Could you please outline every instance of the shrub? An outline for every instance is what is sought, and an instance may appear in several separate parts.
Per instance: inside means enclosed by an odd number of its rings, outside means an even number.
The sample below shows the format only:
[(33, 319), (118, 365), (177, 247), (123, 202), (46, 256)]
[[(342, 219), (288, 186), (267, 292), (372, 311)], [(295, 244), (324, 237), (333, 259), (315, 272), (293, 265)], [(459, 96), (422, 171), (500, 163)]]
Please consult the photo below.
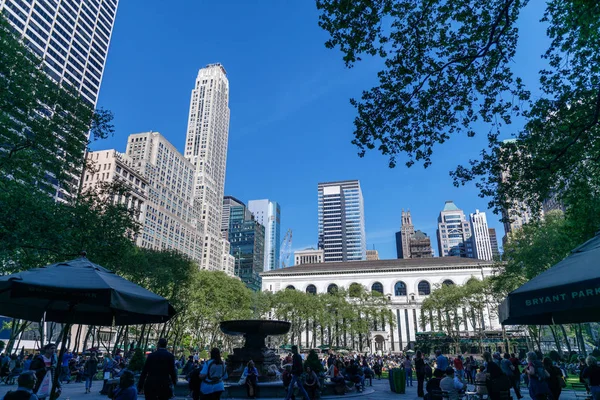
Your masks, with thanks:
[(135, 372), (139, 372), (142, 370), (145, 363), (145, 356), (143, 350), (140, 348), (136, 348), (132, 357), (129, 363), (128, 367), (131, 371)]

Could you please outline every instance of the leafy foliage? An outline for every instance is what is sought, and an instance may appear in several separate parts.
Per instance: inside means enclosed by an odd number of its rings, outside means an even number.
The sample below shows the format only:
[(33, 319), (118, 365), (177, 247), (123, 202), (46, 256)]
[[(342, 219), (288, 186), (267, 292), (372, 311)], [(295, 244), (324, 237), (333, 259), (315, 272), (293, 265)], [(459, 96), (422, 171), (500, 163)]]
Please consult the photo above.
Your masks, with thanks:
[[(354, 142), (363, 156), (367, 150), (376, 149), (388, 156), (391, 168), (396, 165), (398, 157), (405, 156), (408, 167), (419, 161), (426, 167), (431, 164), (434, 147), (459, 134), (473, 136), (483, 123), (488, 126), (488, 148), (481, 151), (481, 157), (457, 168), (452, 174), (456, 186), (476, 180), (481, 195), (491, 197), (490, 206), (498, 212), (509, 207), (513, 201), (523, 201), (536, 213), (544, 200), (553, 197), (568, 201), (570, 194), (579, 190), (598, 196), (600, 153), (600, 2), (585, 0), (548, 0), (543, 18), (551, 44), (542, 55), (549, 65), (539, 72), (540, 95), (533, 96), (511, 69), (519, 37), (516, 23), (528, 0), (434, 0), (419, 2), (408, 0), (317, 0), (317, 6), (321, 11), (319, 25), (331, 35), (325, 46), (340, 49), (347, 66), (351, 67), (365, 55), (377, 57), (384, 61), (384, 69), (378, 73), (379, 85), (363, 93), (361, 100), (351, 100), (357, 111)], [(508, 127), (516, 117), (526, 123), (522, 129)], [(500, 135), (512, 134), (514, 141), (507, 143), (500, 140)]]
[(140, 348), (136, 348), (134, 351), (133, 355), (128, 365), (128, 369), (129, 369), (134, 372), (141, 372), (143, 368), (145, 361), (145, 356), (143, 350)]

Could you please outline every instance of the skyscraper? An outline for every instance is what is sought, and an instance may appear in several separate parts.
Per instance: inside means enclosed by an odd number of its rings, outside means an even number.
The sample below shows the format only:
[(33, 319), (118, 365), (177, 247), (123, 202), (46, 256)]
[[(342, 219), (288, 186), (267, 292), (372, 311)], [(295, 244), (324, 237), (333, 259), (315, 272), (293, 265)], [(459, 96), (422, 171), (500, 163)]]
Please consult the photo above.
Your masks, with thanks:
[[(43, 70), (56, 83), (73, 87), (90, 106), (95, 107), (99, 93), (119, 0), (60, 1), (36, 0), (0, 0), (0, 11), (28, 47), (43, 60)], [(48, 173), (48, 189), (52, 188), (52, 196), (58, 201), (64, 201), (75, 196), (78, 186), (75, 182), (80, 181), (81, 169), (73, 174), (71, 183), (64, 182), (60, 187), (55, 181), (52, 174)]]
[(66, 83), (76, 89), (92, 106), (96, 106), (119, 0), (54, 1), (42, 0), (0, 0), (0, 10), (10, 23), (22, 37), (25, 44), (43, 59), (45, 73), (58, 83)]
[(276, 269), (280, 267), (279, 259), (280, 251), (280, 225), (281, 213), (279, 203), (264, 199), (262, 200), (250, 200), (248, 203), (248, 208), (253, 215), (256, 221), (265, 227), (265, 248), (264, 271), (268, 271)]
[(396, 235), (397, 259), (422, 258), (429, 258), (433, 256), (430, 239), (425, 233), (419, 230), (415, 231), (410, 211), (406, 211), (402, 210), (401, 219), (401, 229)]
[(439, 257), (454, 256), (470, 258), (474, 258), (473, 244), (471, 238), (472, 234), (470, 224), (466, 219), (464, 212), (455, 205), (453, 201), (446, 201), (445, 205), (438, 218), (438, 227), (437, 232)]
[(358, 261), (366, 259), (366, 242), (364, 208), (364, 203), (359, 180), (344, 181), (323, 183), (318, 183), (318, 238), (319, 248), (324, 250), (324, 262), (345, 261)]
[(488, 228), (491, 246), (493, 259), (494, 258), (495, 259), (499, 258), (500, 255), (499, 248), (496, 231), (495, 228)]
[(398, 259), (410, 258), (410, 239), (415, 231), (410, 211), (406, 211), (402, 210), (401, 215), (401, 227), (400, 232), (396, 232), (396, 237), (397, 255)]
[(472, 238), (475, 258), (489, 261), (493, 259), (492, 248), (489, 234), (489, 230), (485, 213), (478, 210), (476, 212), (470, 214), (470, 219), (472, 231)]
[(230, 113), (228, 104), (229, 94), (229, 84), (224, 67), (220, 64), (211, 64), (199, 70), (191, 97), (185, 151), (185, 157), (195, 166), (194, 206), (196, 210), (198, 229), (203, 235), (203, 256), (201, 264), (202, 269), (217, 270), (222, 270), (222, 262), (225, 246), (221, 232), (223, 203)]
[(243, 202), (239, 200), (232, 196), (224, 196), (223, 201), (221, 231), (223, 239), (228, 240), (229, 230), (230, 215), (230, 211), (231, 207), (236, 206), (245, 206)]
[[(133, 160), (133, 168), (143, 176), (147, 178), (149, 183), (143, 230), (137, 241), (139, 246), (158, 250), (165, 249), (174, 249), (186, 254), (199, 264), (202, 258), (202, 237), (195, 224), (195, 210), (193, 203), (194, 168), (164, 136), (157, 132), (148, 132), (130, 135), (127, 142), (126, 155)], [(133, 179), (130, 173), (126, 179)]]
[(236, 275), (245, 283), (247, 287), (254, 291), (261, 291), (261, 281), (260, 273), (264, 271), (264, 260), (265, 230), (264, 226), (257, 222), (244, 204), (240, 205), (233, 205), (230, 207), (229, 230), (229, 241), (231, 245), (231, 253), (235, 259), (234, 269)]

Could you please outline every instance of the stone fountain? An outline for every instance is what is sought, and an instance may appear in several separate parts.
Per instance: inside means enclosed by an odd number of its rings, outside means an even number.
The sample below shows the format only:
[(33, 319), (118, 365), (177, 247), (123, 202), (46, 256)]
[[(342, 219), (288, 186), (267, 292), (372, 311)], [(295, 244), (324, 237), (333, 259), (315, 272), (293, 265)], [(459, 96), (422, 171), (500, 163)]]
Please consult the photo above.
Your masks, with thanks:
[(272, 350), (267, 348), (265, 344), (265, 340), (267, 336), (286, 334), (290, 330), (291, 322), (271, 320), (232, 320), (220, 322), (220, 330), (227, 335), (240, 336), (244, 336), (245, 340), (245, 345), (241, 348), (235, 348), (233, 354), (228, 355), (227, 365), (229, 381), (238, 381), (243, 372), (244, 368), (250, 360), (253, 360), (259, 372), (260, 377), (260, 381), (274, 381), (279, 379), (275, 372), (279, 366), (280, 362), (279, 356)]

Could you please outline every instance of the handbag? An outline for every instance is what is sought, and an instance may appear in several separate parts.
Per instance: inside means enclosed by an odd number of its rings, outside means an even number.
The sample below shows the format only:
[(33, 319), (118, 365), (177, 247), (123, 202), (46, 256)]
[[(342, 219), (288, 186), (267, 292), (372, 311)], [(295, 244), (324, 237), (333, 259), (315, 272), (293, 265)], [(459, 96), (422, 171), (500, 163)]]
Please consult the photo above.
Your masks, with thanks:
[(243, 385), (246, 384), (246, 376), (242, 376), (239, 381), (239, 385)]
[(40, 385), (36, 394), (37, 394), (38, 398), (44, 398), (49, 397), (51, 389), (52, 375), (51, 371), (47, 371)]

